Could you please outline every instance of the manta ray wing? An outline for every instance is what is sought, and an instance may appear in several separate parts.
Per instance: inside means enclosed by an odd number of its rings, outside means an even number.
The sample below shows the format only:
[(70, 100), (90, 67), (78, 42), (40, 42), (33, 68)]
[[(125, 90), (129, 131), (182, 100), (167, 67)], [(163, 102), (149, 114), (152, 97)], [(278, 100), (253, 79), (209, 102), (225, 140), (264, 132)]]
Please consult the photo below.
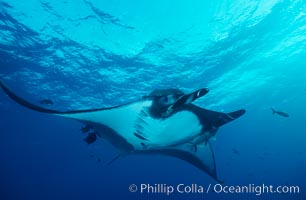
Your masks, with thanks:
[(185, 161), (193, 165), (206, 173), (218, 182), (223, 182), (217, 178), (216, 167), (214, 154), (211, 147), (209, 141), (206, 145), (202, 145), (197, 147), (187, 143), (185, 144), (175, 146), (162, 149), (152, 150), (146, 150), (138, 151), (135, 153), (142, 154), (157, 154), (161, 155), (172, 156)]
[[(118, 106), (106, 108), (92, 109), (85, 110), (67, 111), (60, 111), (44, 108), (33, 104), (20, 97), (13, 92), (4, 84), (0, 81), (0, 86), (5, 92), (9, 97), (19, 104), (24, 106), (28, 108), (39, 112), (51, 114), (77, 120), (86, 124), (90, 124), (94, 126), (97, 132), (102, 134), (111, 132), (111, 134), (107, 135), (107, 139), (116, 147), (121, 150), (131, 151), (135, 148), (141, 148), (141, 139), (135, 136), (135, 122), (137, 121), (139, 114), (144, 107), (150, 106), (152, 102), (149, 100), (141, 100), (126, 104)], [(129, 148), (122, 148), (122, 145), (127, 147)], [(110, 129), (106, 132), (105, 129)], [(116, 140), (121, 141), (116, 143)]]
[(233, 112), (227, 113), (218, 112), (214, 111), (205, 109), (192, 104), (191, 104), (187, 106), (190, 108), (189, 109), (196, 113), (197, 113), (201, 120), (214, 126), (217, 128), (218, 128), (224, 125), (225, 124), (230, 122), (240, 117), (245, 114), (246, 110), (242, 109)]

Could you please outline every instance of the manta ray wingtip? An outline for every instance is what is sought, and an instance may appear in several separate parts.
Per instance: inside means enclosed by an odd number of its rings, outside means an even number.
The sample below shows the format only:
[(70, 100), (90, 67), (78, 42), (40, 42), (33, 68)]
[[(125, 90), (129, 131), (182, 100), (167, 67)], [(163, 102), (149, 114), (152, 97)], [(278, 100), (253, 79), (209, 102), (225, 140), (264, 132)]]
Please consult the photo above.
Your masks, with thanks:
[(245, 114), (246, 112), (246, 110), (245, 109), (241, 109), (233, 112), (228, 113), (228, 114), (231, 118), (236, 119)]

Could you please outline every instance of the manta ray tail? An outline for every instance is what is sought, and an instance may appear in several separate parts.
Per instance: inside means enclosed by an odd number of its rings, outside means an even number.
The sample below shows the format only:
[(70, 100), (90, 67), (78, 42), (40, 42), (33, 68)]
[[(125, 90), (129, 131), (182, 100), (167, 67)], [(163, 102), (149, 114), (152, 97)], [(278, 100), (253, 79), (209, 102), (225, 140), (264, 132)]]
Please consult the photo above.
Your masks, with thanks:
[(119, 155), (115, 155), (117, 156), (113, 158), (113, 159), (106, 163), (106, 165), (110, 165), (114, 162), (120, 158), (121, 158), (121, 154), (117, 154)]

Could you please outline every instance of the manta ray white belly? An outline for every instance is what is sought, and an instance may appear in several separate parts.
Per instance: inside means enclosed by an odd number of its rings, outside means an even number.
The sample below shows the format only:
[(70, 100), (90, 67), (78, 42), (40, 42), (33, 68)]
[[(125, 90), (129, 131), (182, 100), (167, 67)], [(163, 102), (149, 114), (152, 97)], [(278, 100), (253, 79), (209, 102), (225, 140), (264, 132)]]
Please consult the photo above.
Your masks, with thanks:
[(83, 113), (67, 114), (57, 114), (66, 117), (98, 124), (102, 124), (114, 130), (119, 135), (126, 139), (128, 143), (134, 146), (134, 148), (140, 150), (145, 148), (154, 149), (181, 144), (190, 141), (201, 133), (202, 127), (199, 120), (196, 115), (189, 111), (180, 111), (167, 118), (152, 118), (148, 113), (148, 109), (152, 104), (152, 100), (145, 100), (111, 109)]
[(163, 147), (172, 146), (189, 142), (194, 138), (199, 135), (202, 131), (202, 126), (196, 115), (189, 111), (180, 111), (167, 118), (156, 119), (146, 115), (141, 117), (136, 121), (137, 127), (137, 134), (144, 138), (142, 142), (150, 148), (156, 148)]

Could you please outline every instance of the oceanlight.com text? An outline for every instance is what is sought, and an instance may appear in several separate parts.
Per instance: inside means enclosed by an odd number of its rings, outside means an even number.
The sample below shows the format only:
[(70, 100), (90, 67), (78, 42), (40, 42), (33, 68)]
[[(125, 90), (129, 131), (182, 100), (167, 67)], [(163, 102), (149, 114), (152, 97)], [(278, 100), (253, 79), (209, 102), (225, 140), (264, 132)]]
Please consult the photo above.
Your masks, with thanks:
[(291, 186), (284, 185), (282, 186), (277, 186), (265, 184), (257, 185), (254, 184), (240, 185), (213, 184), (204, 185), (192, 183), (194, 184), (183, 184), (183, 183), (175, 185), (165, 184), (153, 184), (144, 183), (137, 185), (132, 183), (129, 187), (129, 191), (134, 193), (147, 194), (161, 194), (170, 195), (175, 193), (182, 194), (206, 194), (210, 193), (221, 194), (253, 194), (259, 196), (265, 194), (300, 194), (300, 187), (291, 185)]
[(264, 194), (299, 194), (300, 190), (300, 186), (282, 186), (264, 185), (266, 184), (259, 185), (251, 184), (243, 186), (239, 185), (233, 186), (224, 185), (220, 184), (215, 184), (213, 187), (212, 191), (216, 193), (222, 193), (239, 194), (243, 193), (250, 194), (254, 194), (258, 196)]

